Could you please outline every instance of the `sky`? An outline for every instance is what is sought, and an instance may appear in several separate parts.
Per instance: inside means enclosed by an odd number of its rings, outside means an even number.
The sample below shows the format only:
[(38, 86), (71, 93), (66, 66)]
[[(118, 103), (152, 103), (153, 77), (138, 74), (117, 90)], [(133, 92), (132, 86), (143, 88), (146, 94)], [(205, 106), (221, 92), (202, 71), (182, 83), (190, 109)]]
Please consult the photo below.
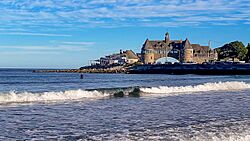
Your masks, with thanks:
[(242, 41), (245, 45), (250, 42), (250, 0), (0, 0), (0, 68), (77, 68), (89, 64), (91, 60), (123, 50), (130, 49), (139, 53), (142, 46), (146, 39), (157, 40), (164, 39), (164, 33), (169, 32), (172, 39), (189, 39), (191, 43), (198, 43), (202, 45), (207, 45), (210, 39), (213, 48), (219, 47), (226, 43), (237, 40)]

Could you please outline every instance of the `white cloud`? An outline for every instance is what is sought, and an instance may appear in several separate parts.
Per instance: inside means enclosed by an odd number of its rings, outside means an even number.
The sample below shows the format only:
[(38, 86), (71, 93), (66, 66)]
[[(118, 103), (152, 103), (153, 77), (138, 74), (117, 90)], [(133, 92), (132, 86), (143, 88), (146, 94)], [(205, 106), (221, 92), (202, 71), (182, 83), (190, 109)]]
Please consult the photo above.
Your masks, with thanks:
[(46, 36), (61, 37), (69, 37), (73, 35), (61, 34), (56, 34), (42, 33), (35, 33), (21, 32), (7, 32), (5, 33), (0, 33), (0, 34), (5, 35), (20, 35), (35, 36)]
[[(88, 47), (90, 47), (94, 45), (96, 43), (92, 42), (56, 42), (52, 41), (50, 45), (26, 45), (4, 46), (0, 46), (0, 50), (3, 54), (4, 51), (5, 53), (7, 49), (8, 51), (6, 52), (10, 52), (10, 50), (16, 53), (20, 53), (27, 52), (30, 54), (36, 52), (40, 52), (40, 54), (44, 54), (49, 53), (47, 54), (53, 53), (54, 55), (54, 52), (60, 53), (64, 53), (69, 51), (71, 52), (75, 52), (84, 51), (88, 50)], [(26, 54), (28, 53), (24, 53)]]
[(87, 46), (91, 46), (95, 44), (95, 42), (61, 42), (62, 44), (75, 45), (80, 45)]
[[(204, 24), (212, 25), (215, 24), (217, 25), (225, 23), (240, 24), (244, 24), (244, 21), (249, 20), (250, 14), (249, 8), (250, 4), (250, 0), (166, 0), (99, 0), (94, 0), (90, 1), (84, 0), (79, 1), (77, 0), (66, 0), (62, 1), (54, 0), (27, 0), (23, 1), (15, 0), (6, 0), (4, 1), (0, 1), (0, 28), (5, 28), (9, 26), (13, 27), (18, 26), (22, 26), (22, 28), (32, 28), (33, 26), (45, 28), (66, 28), (103, 27), (132, 26), (142, 26), (155, 25), (151, 22), (157, 21), (157, 26), (164, 26), (168, 25), (177, 26), (188, 26), (188, 24), (183, 24), (183, 22), (189, 23), (194, 22), (197, 26)], [(141, 20), (146, 19), (148, 20)]]
[(55, 50), (59, 50), (59, 48), (54, 48), (50, 46), (32, 46), (28, 45), (26, 46), (0, 46), (0, 49), (3, 49), (1, 50), (6, 49), (12, 49), (19, 50), (23, 50), (28, 51), (26, 50), (33, 51), (35, 50), (40, 51), (46, 51)]
[(0, 54), (3, 55), (54, 55), (61, 54), (61, 52), (52, 51), (48, 52), (34, 51), (1, 51)]

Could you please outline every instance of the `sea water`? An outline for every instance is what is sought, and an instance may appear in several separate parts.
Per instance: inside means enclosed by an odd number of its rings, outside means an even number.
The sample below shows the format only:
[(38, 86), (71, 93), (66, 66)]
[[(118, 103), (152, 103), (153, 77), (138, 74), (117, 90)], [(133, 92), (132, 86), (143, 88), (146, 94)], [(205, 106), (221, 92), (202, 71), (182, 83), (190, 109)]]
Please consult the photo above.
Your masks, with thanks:
[[(212, 141), (227, 140), (231, 141), (240, 140), (250, 140), (250, 76), (212, 76), (190, 75), (179, 75), (135, 74), (84, 74), (84, 79), (80, 79), (80, 74), (74, 73), (32, 73), (32, 69), (0, 69), (0, 140), (160, 140), (193, 141), (207, 140)], [(140, 89), (140, 97), (131, 97), (127, 95), (136, 88)], [(126, 95), (121, 98), (115, 98), (113, 94), (121, 91)]]

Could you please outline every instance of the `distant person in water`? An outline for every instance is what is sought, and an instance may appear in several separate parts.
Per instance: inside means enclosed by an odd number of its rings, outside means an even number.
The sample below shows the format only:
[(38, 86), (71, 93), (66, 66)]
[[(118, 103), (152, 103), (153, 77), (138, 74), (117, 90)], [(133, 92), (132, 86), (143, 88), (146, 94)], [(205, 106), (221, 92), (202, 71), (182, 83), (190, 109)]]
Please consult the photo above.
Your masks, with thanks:
[(83, 74), (81, 74), (80, 77), (80, 79), (83, 79)]

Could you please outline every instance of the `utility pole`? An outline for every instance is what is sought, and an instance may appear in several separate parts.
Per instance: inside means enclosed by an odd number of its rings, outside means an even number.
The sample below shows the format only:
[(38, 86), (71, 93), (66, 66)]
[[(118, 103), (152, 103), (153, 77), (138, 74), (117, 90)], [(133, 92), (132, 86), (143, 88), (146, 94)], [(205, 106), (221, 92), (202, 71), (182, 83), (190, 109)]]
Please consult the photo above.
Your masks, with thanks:
[(168, 59), (167, 59), (169, 51), (166, 50), (168, 50), (167, 46), (165, 52), (166, 58), (165, 65), (167, 63)]
[(165, 55), (166, 59), (165, 64), (167, 63), (167, 48), (166, 46)]
[[(211, 49), (211, 40), (209, 40), (208, 43), (209, 49)], [(210, 58), (210, 50), (208, 53), (208, 58)]]
[(176, 50), (178, 51), (179, 61), (180, 63), (181, 61), (181, 54), (180, 49)]

